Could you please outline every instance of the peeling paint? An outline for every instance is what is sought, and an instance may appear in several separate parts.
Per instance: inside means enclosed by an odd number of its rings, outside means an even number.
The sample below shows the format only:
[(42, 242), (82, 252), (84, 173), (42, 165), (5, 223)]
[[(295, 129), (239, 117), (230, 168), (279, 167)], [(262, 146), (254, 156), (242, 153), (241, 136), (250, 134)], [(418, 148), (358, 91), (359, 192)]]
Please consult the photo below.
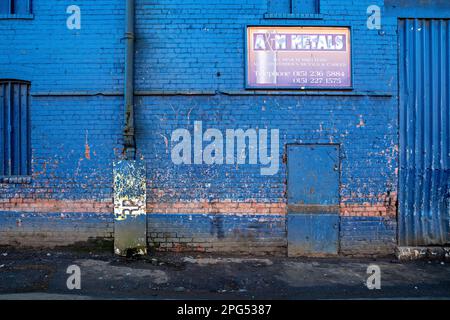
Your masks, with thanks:
[(91, 159), (90, 151), (90, 147), (88, 141), (88, 131), (86, 130), (85, 147), (85, 158), (89, 160)]
[(124, 160), (113, 163), (114, 205), (115, 231), (114, 238), (114, 252), (119, 255), (126, 255), (130, 249), (138, 254), (145, 254), (147, 245), (146, 240), (146, 178), (145, 162)]

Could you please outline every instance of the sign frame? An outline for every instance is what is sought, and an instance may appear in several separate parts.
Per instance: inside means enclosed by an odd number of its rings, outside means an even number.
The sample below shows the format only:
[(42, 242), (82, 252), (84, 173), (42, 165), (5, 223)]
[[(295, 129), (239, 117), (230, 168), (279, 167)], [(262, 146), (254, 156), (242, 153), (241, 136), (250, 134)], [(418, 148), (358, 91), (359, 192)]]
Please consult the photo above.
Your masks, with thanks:
[[(245, 25), (244, 28), (244, 56), (243, 54), (244, 62), (245, 90), (270, 91), (281, 91), (285, 90), (306, 91), (353, 91), (354, 89), (353, 46), (352, 34), (353, 34), (352, 26), (348, 25), (263, 25)], [(256, 86), (249, 83), (249, 44), (248, 40), (250, 28), (257, 28), (312, 28), (321, 29), (344, 28), (348, 29), (348, 40), (349, 44), (348, 48), (349, 52), (349, 61), (350, 65), (349, 68), (350, 82), (349, 86), (336, 86), (332, 87), (320, 86), (285, 85), (272, 85)]]

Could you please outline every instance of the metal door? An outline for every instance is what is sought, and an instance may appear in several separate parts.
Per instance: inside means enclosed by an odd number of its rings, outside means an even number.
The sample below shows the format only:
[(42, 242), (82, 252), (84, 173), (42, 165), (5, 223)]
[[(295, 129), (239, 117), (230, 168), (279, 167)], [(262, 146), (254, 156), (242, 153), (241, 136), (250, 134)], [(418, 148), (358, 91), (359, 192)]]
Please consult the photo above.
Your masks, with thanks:
[(287, 149), (288, 191), (288, 256), (338, 254), (339, 201), (339, 145), (289, 145)]
[(399, 244), (405, 246), (438, 245), (450, 243), (449, 181), (449, 170), (450, 152), (449, 143), (450, 129), (449, 125), (450, 101), (449, 95), (450, 87), (450, 20), (426, 19), (400, 19), (399, 24), (400, 125), (400, 170), (399, 207)]

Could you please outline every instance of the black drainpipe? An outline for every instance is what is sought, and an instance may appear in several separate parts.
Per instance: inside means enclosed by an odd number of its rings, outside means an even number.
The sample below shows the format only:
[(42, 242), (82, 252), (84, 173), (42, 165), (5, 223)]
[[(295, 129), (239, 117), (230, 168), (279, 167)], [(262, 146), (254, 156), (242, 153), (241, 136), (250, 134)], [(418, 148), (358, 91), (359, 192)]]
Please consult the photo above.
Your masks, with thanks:
[(135, 129), (134, 124), (134, 44), (135, 36), (134, 32), (135, 16), (135, 0), (127, 0), (126, 7), (126, 29), (125, 33), (126, 45), (125, 74), (124, 94), (125, 114), (124, 140), (124, 155), (127, 160), (135, 160), (136, 154)]

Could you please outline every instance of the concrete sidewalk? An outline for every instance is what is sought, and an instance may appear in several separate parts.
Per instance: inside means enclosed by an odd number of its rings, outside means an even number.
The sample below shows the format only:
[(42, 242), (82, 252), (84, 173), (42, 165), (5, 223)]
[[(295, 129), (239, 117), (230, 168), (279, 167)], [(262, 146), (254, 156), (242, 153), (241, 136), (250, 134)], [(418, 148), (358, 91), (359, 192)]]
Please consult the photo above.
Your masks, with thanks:
[[(450, 299), (450, 264), (439, 261), (417, 261), (400, 263), (394, 257), (381, 259), (351, 258), (316, 259), (275, 257), (242, 257), (189, 254), (156, 254), (137, 259), (118, 258), (108, 253), (82, 253), (71, 251), (16, 250), (4, 247), (0, 252), (0, 299), (47, 299), (54, 300), (77, 299), (287, 299)], [(378, 265), (381, 271), (381, 290), (369, 290), (366, 285), (366, 281), (369, 276), (366, 272), (369, 265)], [(81, 271), (81, 289), (68, 290), (66, 282), (70, 274), (65, 272), (70, 265), (78, 265)]]

